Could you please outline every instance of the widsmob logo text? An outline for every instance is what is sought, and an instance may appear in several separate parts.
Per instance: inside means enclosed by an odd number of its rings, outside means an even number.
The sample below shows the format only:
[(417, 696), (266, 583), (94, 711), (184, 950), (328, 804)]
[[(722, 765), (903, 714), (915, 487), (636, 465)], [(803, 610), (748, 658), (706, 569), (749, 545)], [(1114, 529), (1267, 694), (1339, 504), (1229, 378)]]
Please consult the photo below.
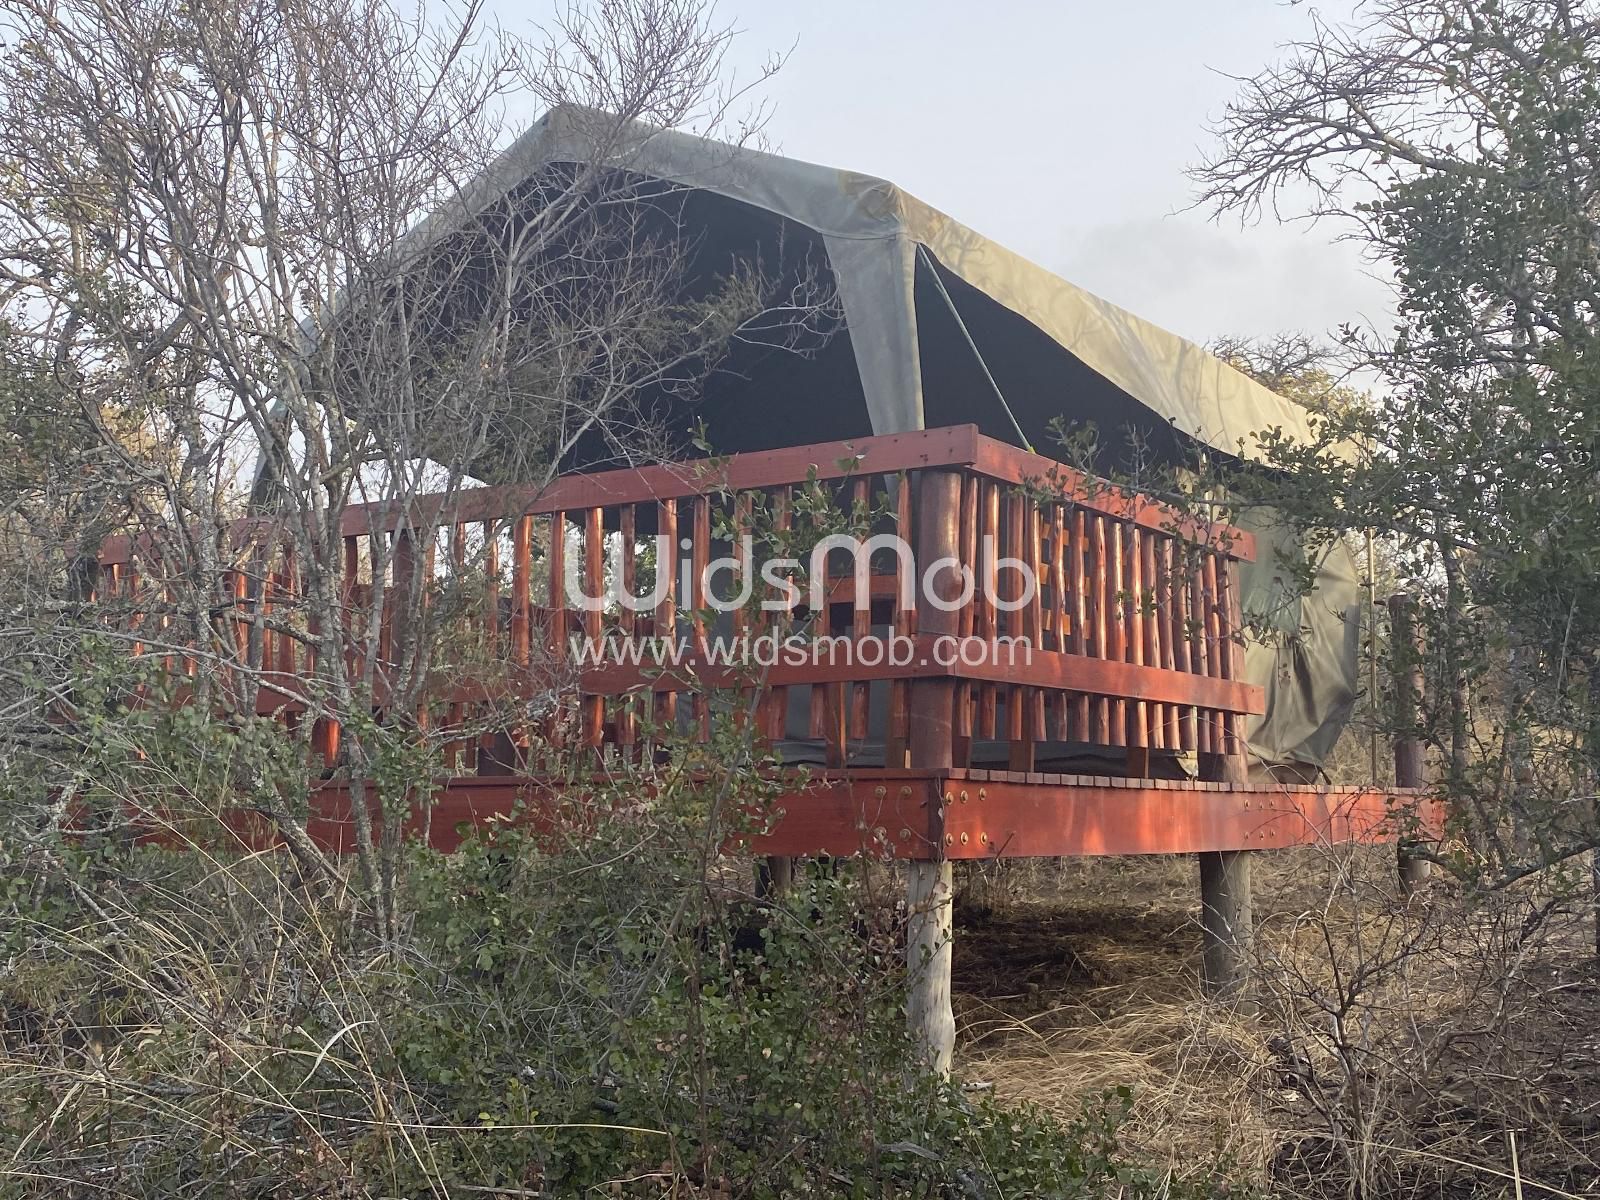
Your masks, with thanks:
[(686, 637), (663, 636), (624, 639), (573, 637), (568, 645), (572, 661), (581, 668), (611, 665), (643, 669), (706, 665), (712, 667), (812, 667), (877, 669), (883, 667), (1012, 667), (1032, 665), (1032, 644), (1027, 638), (1003, 636), (991, 640), (943, 634), (924, 643), (899, 633), (867, 637), (782, 635), (771, 632), (753, 635), (709, 636), (694, 642)]
[[(972, 602), (981, 585), (985, 601), (1004, 613), (1020, 610), (1035, 601), (1039, 586), (1030, 565), (1017, 558), (997, 555), (994, 535), (984, 535), (983, 561), (992, 565), (980, 581), (971, 567), (952, 556), (941, 557), (919, 568), (911, 546), (895, 534), (878, 534), (864, 539), (842, 534), (826, 536), (812, 549), (807, 562), (791, 557), (773, 557), (756, 563), (752, 536), (742, 535), (736, 554), (713, 559), (700, 571), (699, 590), (706, 607), (718, 612), (731, 612), (748, 607), (758, 582), (765, 590), (759, 609), (772, 612), (789, 611), (803, 600), (814, 612), (823, 605), (830, 556), (839, 551), (851, 557), (857, 608), (869, 607), (871, 566), (874, 555), (895, 555), (901, 608), (914, 608), (921, 601), (943, 612), (958, 611)], [(591, 612), (620, 607), (635, 612), (651, 612), (667, 599), (674, 577), (689, 581), (695, 573), (691, 557), (682, 557), (678, 572), (657, 569), (653, 590), (640, 596), (622, 588), (623, 546), (613, 538), (607, 550), (607, 587), (598, 595), (591, 594), (584, 585), (576, 555), (565, 555), (563, 584), (567, 602), (574, 609)], [(693, 542), (686, 538), (675, 548), (670, 537), (658, 535), (653, 540), (657, 564), (670, 562), (676, 550), (690, 551)], [(793, 579), (804, 565), (808, 586), (804, 589)]]

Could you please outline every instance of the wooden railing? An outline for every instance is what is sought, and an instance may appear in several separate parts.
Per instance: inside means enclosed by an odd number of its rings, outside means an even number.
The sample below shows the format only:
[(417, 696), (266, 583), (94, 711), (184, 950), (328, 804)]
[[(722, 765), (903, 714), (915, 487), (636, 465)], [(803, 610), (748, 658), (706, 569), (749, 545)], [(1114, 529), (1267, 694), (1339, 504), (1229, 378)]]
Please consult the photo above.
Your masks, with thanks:
[[(992, 763), (1023, 771), (1068, 746), (1115, 747), (1132, 775), (1147, 775), (1152, 752), (1239, 753), (1240, 718), (1262, 709), (1262, 691), (1240, 681), (1238, 562), (1254, 556), (1252, 538), (1230, 527), (1201, 523), (979, 433), (970, 425), (677, 464), (561, 477), (547, 488), (488, 487), (396, 504), (352, 505), (341, 514), (339, 587), (346, 665), (355, 672), (376, 647), (375, 703), (382, 706), (407, 608), (391, 600), (375, 629), (370, 628), (374, 569), (395, 597), (477, 588), (482, 602), (451, 619), (508, 667), (490, 686), (437, 665), (414, 703), (448, 707), (444, 723), (465, 726), (488, 692), (553, 687), (568, 719), (543, 718), (546, 739), (573, 738), (596, 755), (636, 756), (666, 726), (691, 739), (709, 738), (715, 713), (730, 710), (788, 757), (815, 745), (821, 762), (904, 766), (916, 736), (945, 738), (953, 765)], [(897, 533), (916, 549), (917, 567), (952, 558), (979, 581), (969, 602), (935, 609), (903, 556), (882, 554), (862, 579), (830, 557), (822, 604), (711, 614), (704, 567), (744, 530), (797, 531), (801, 499), (821, 489), (846, 509), (878, 514), (875, 532)], [(308, 703), (301, 681), (317, 673), (318, 630), (298, 620), (302, 573), (269, 519), (239, 523), (215, 587), (226, 602), (214, 625), (232, 640), (238, 670), (255, 673), (257, 711), (295, 721)], [(713, 662), (712, 640), (787, 634), (798, 628), (833, 648), (799, 662), (754, 666)], [(113, 538), (100, 553), (104, 599), (150, 594), (149, 539)], [(458, 773), (505, 773), (527, 752), (529, 730), (512, 730), (499, 740), (478, 736), (450, 743), (446, 757)], [(658, 569), (672, 577), (651, 609), (573, 609), (563, 582), (569, 564), (589, 596), (606, 587), (609, 559), (622, 590), (634, 595)], [(175, 614), (139, 615), (136, 604), (121, 619), (151, 633), (169, 671), (193, 673)], [(1028, 603), (1006, 611), (1020, 596), (1020, 572), (1001, 573), (997, 599), (983, 586), (1000, 558), (1018, 559), (1039, 583)], [(673, 664), (623, 662), (620, 646), (680, 646)], [(881, 661), (865, 644), (893, 635), (908, 661)], [(330, 759), (337, 753), (338, 728), (322, 716), (316, 742)], [(665, 568), (651, 554), (657, 533), (681, 550)], [(606, 647), (605, 662), (578, 662), (574, 646)], [(937, 702), (920, 710), (912, 691), (922, 686)]]

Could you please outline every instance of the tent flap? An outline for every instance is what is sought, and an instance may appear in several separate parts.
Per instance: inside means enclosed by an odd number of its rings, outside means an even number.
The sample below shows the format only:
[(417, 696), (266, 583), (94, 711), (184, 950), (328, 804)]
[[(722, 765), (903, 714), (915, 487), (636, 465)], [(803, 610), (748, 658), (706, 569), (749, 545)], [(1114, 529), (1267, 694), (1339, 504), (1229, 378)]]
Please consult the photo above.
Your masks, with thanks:
[(874, 432), (879, 434), (917, 430), (924, 427), (919, 346), (914, 304), (915, 244), (903, 237), (857, 240), (828, 237), (825, 243), (840, 295)]
[(1268, 629), (1268, 636), (1246, 645), (1244, 678), (1266, 690), (1266, 715), (1251, 719), (1246, 728), (1247, 747), (1253, 761), (1268, 765), (1294, 763), (1323, 768), (1350, 715), (1359, 688), (1359, 646), (1364, 587), (1356, 559), (1346, 543), (1339, 541), (1317, 552), (1312, 591), (1303, 595), (1293, 567), (1305, 557), (1297, 537), (1270, 509), (1244, 511), (1235, 522), (1257, 538), (1257, 559), (1240, 567), (1241, 606), (1248, 623)]

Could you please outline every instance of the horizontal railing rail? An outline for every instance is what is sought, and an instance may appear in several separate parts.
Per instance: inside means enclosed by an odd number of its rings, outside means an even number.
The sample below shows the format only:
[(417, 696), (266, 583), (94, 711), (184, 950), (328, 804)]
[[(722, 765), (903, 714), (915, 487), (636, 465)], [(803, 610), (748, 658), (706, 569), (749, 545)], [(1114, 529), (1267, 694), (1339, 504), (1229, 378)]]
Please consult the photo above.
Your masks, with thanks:
[[(1151, 753), (1237, 753), (1243, 717), (1263, 710), (1263, 692), (1241, 678), (1238, 564), (1256, 553), (1250, 534), (1131, 493), (963, 426), (557, 478), (546, 488), (511, 485), (345, 507), (339, 515), (338, 589), (341, 660), (351, 674), (372, 666), (374, 706), (394, 704), (408, 616), (395, 596), (456, 605), (445, 622), (475, 653), (435, 663), (405, 703), (444, 705), (446, 729), (482, 723), (494, 702), (543, 696), (562, 710), (496, 739), (475, 735), (451, 744), (446, 757), (462, 772), (505, 771), (536, 742), (573, 738), (597, 755), (653, 753), (665, 730), (704, 740), (720, 707), (748, 714), (758, 737), (785, 754), (813, 744), (831, 766), (866, 760), (903, 766), (910, 734), (910, 689), (920, 680), (948, 680), (955, 689), (950, 736), (957, 766), (1000, 752), (1012, 769), (1096, 745), (1127, 752), (1129, 774), (1148, 774)], [(844, 508), (888, 515), (877, 526), (920, 548), (927, 539), (916, 480), (942, 471), (958, 479), (944, 553), (979, 582), (999, 579), (999, 559), (1014, 559), (1037, 583), (1030, 597), (977, 586), (951, 619), (953, 659), (942, 657), (919, 619), (917, 588), (902, 557), (870, 565), (863, 578), (828, 561), (816, 610), (805, 599), (713, 615), (705, 568), (757, 514), (793, 536), (801, 490), (821, 483)], [(278, 521), (255, 516), (230, 527), (210, 614), (220, 649), (257, 680), (256, 710), (292, 719), (314, 703), (324, 632), (304, 619), (303, 564)], [(101, 549), (101, 600), (124, 599), (123, 627), (144, 633), (176, 676), (195, 673), (177, 614), (165, 608), (159, 535), (112, 537)], [(795, 635), (796, 621), (806, 637), (849, 648), (847, 661), (730, 665), (709, 653), (714, 641)], [(612, 586), (638, 597), (641, 580), (664, 570), (666, 585), (649, 607), (574, 608), (565, 591), (569, 563), (588, 596)], [(891, 638), (909, 658), (872, 662), (867, 644)], [(669, 647), (668, 661), (626, 660), (624, 645)], [(339, 743), (336, 724), (321, 716), (317, 744), (331, 760)], [(652, 534), (679, 550), (666, 565), (655, 560)]]

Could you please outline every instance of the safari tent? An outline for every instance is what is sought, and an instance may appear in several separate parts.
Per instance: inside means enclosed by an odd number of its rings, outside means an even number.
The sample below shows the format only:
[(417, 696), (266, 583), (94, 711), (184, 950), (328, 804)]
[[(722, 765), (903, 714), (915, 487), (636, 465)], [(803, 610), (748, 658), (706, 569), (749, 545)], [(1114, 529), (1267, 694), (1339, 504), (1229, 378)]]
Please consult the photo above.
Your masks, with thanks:
[[(610, 115), (569, 107), (550, 111), (458, 195), (409, 234), (401, 250), (421, 254), (468, 221), (536, 212), (543, 181), (578, 167), (623, 173), (638, 185), (631, 194), (678, 225), (694, 249), (684, 289), (703, 288), (738, 262), (761, 262), (789, 272), (818, 271), (836, 288), (841, 318), (833, 335), (804, 354), (785, 347), (740, 344), (692, 402), (664, 393), (658, 401), (674, 431), (701, 420), (719, 454), (974, 423), (989, 437), (1048, 453), (1057, 446), (1054, 424), (1095, 426), (1108, 469), (1135, 443), (1154, 459), (1181, 463), (1197, 450), (1250, 458), (1257, 433), (1270, 429), (1308, 437), (1307, 413), (1196, 345), (1084, 290), (978, 233), (884, 179), (639, 124), (623, 125)], [(1325, 761), (1350, 712), (1355, 691), (1362, 594), (1355, 560), (1341, 544), (1319, 554), (1316, 589), (1303, 599), (1293, 596), (1280, 552), (1294, 554), (1294, 539), (1264, 512), (1243, 512), (1236, 523), (1258, 535), (1256, 561), (1239, 565), (1245, 617), (1275, 629), (1276, 636), (1247, 646), (1244, 678), (1265, 690), (1266, 712), (1250, 718), (1246, 733), (1252, 769), (1308, 777)], [(606, 446), (587, 443), (564, 466), (579, 471), (607, 461)], [(1028, 187), (1026, 164), (1019, 164), (1014, 186)]]

